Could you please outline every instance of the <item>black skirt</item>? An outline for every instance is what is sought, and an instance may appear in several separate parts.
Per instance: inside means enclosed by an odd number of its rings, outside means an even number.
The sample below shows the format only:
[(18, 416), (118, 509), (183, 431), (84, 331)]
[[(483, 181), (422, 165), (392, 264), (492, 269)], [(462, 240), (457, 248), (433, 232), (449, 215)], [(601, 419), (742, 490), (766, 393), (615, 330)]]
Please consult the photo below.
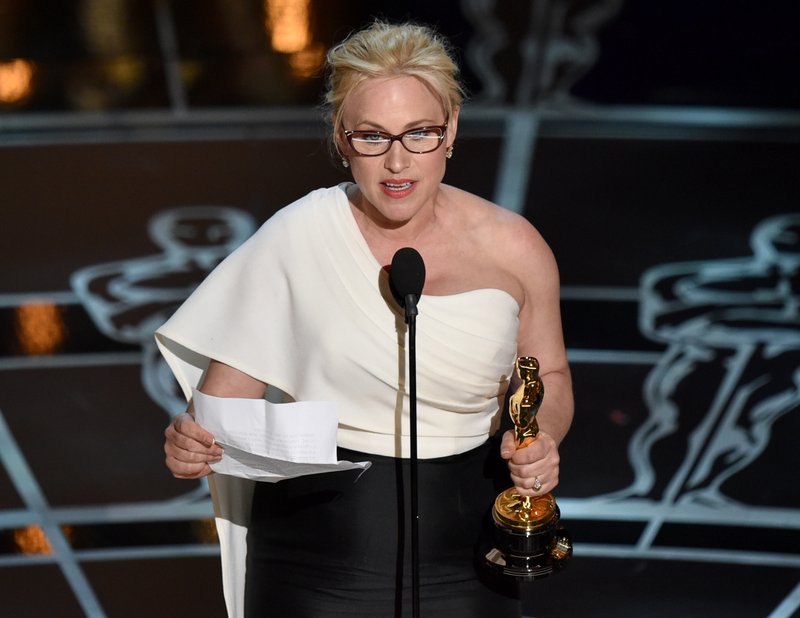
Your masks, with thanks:
[[(257, 483), (248, 538), (245, 604), (247, 617), (290, 616), (297, 618), (358, 617), (383, 618), (412, 616), (410, 497), (410, 461), (339, 449), (338, 458), (353, 461), (372, 461), (372, 466), (360, 476), (352, 471), (320, 474), (274, 483)], [(420, 614), (426, 618), (519, 617), (521, 612), (516, 585), (488, 579), (480, 559), (490, 544), (490, 508), (502, 485), (497, 444), (492, 440), (478, 448), (452, 457), (418, 460)]]

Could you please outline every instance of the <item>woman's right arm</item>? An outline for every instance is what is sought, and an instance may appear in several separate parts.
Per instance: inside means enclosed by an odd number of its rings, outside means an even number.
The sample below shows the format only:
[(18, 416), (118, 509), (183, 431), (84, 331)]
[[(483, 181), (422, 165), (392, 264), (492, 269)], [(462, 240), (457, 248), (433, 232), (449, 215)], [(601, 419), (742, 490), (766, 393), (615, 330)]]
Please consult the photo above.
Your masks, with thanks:
[[(165, 430), (165, 443), (166, 465), (176, 478), (195, 479), (208, 475), (211, 471), (209, 464), (219, 461), (222, 455), (222, 448), (214, 442), (214, 437), (194, 420), (193, 408), (191, 403), (186, 412), (176, 417)], [(218, 397), (254, 398), (263, 398), (267, 385), (228, 365), (212, 360), (205, 375), (200, 391), (206, 394)]]

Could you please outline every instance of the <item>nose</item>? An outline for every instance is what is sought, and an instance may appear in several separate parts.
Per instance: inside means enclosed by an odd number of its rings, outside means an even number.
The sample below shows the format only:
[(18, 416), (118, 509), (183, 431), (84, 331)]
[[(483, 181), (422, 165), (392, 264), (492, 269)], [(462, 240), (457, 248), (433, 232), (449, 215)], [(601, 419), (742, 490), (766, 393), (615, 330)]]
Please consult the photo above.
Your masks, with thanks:
[(391, 144), (389, 151), (384, 156), (384, 167), (389, 171), (393, 173), (397, 173), (409, 167), (411, 154), (403, 146), (398, 139)]

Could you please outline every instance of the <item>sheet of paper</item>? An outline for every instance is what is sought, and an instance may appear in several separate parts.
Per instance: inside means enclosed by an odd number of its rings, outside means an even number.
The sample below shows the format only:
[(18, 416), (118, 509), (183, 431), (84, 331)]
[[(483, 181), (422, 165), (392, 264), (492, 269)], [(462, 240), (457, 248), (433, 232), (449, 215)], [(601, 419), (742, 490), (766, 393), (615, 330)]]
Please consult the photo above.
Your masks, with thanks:
[(363, 471), (369, 467), (369, 462), (336, 461), (336, 441), (338, 421), (338, 407), (332, 402), (301, 402), (277, 404), (260, 399), (219, 398), (204, 394), (193, 388), (193, 402), (197, 422), (214, 435), (216, 442), (222, 446), (224, 453), (222, 460), (210, 466), (214, 472), (256, 480), (273, 482), (304, 475), (359, 468)]

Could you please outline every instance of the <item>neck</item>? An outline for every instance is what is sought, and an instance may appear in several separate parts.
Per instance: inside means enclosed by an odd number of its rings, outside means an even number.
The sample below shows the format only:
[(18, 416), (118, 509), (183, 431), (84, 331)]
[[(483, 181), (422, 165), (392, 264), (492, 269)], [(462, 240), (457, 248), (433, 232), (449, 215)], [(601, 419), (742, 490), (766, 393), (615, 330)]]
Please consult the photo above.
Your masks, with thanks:
[(387, 219), (355, 189), (349, 196), (355, 218), (363, 235), (374, 251), (379, 247), (399, 248), (403, 246), (413, 246), (424, 242), (437, 222), (436, 208), (434, 204), (417, 212), (412, 218), (399, 221)]

